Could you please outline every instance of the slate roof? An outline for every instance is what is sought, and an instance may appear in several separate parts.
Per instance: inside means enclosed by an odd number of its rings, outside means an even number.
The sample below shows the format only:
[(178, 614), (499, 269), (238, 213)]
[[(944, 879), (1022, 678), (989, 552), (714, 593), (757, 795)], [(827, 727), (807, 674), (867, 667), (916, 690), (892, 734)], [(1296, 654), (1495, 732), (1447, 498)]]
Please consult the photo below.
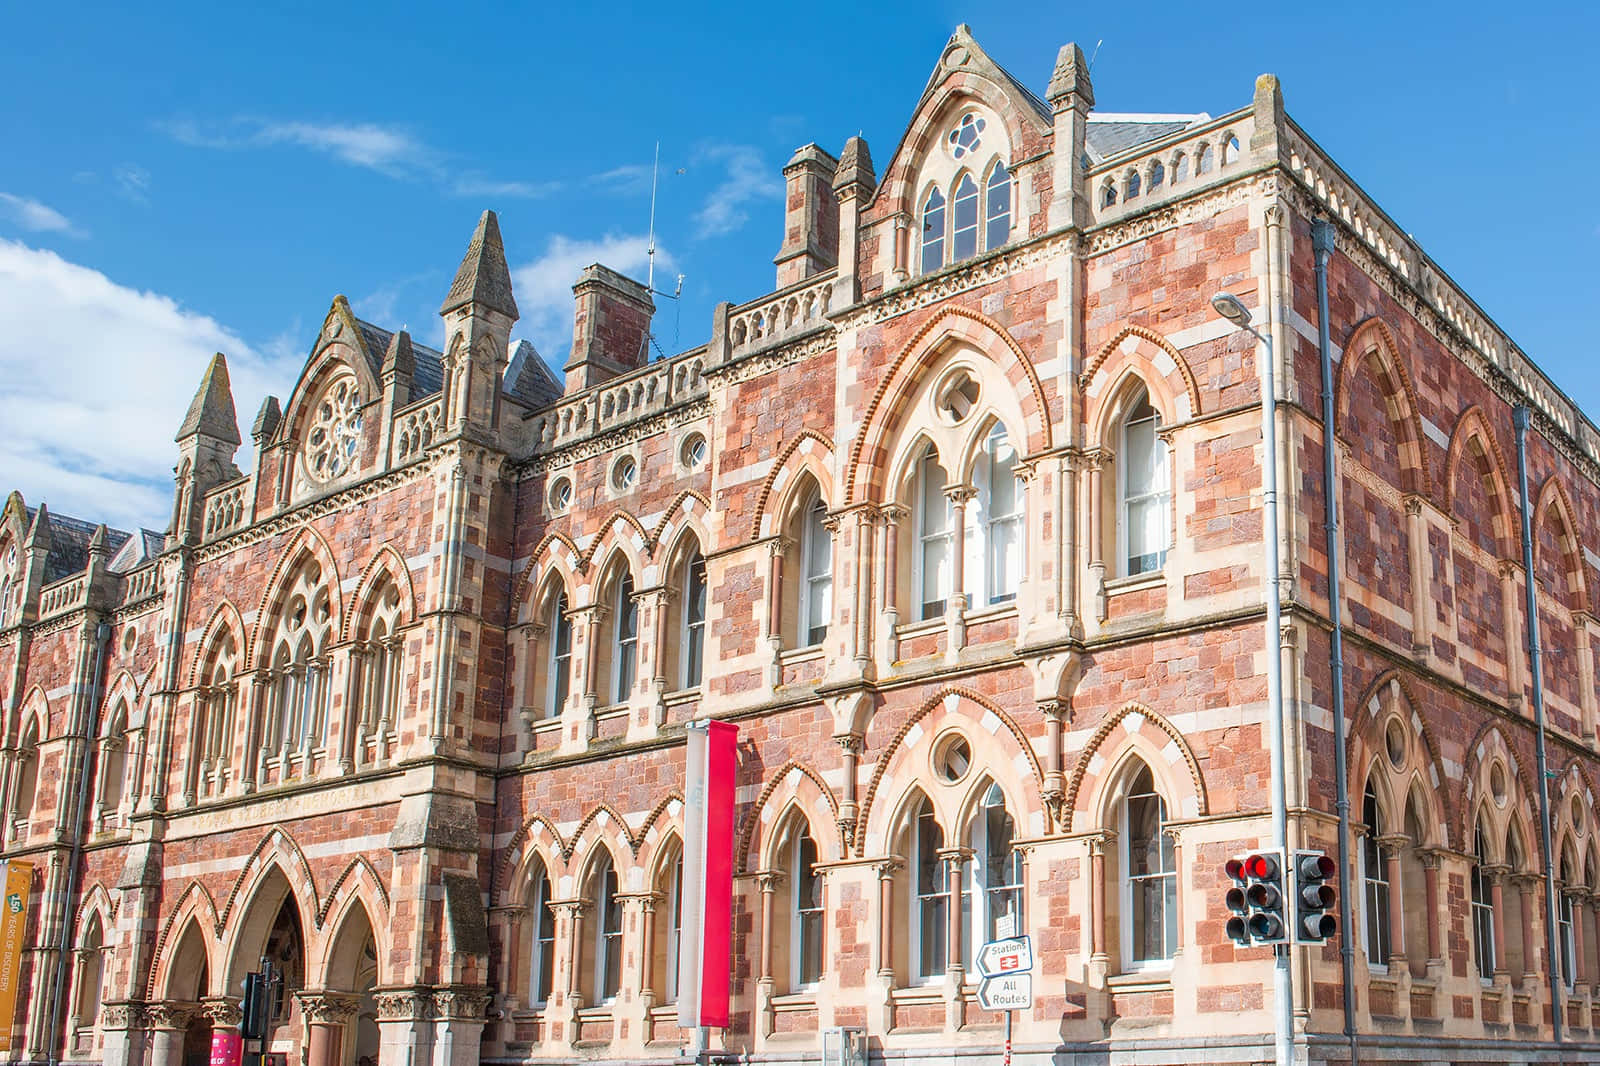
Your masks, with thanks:
[[(46, 560), (44, 580), (47, 584), (81, 572), (86, 569), (88, 562), (88, 546), (98, 524), (92, 523), (51, 511), (47, 517), (52, 545)], [(114, 555), (132, 538), (128, 532), (107, 528), (107, 550)], [(36, 513), (36, 508), (27, 508), (30, 527)]]
[(1210, 115), (1203, 113), (1173, 115), (1105, 114), (1090, 113), (1086, 132), (1087, 150), (1091, 162), (1096, 164), (1141, 145), (1181, 131), (1199, 122), (1210, 120)]
[(502, 387), (505, 393), (536, 410), (553, 403), (563, 395), (563, 385), (556, 378), (532, 343), (521, 339), (513, 344)]
[[(442, 353), (418, 342), (413, 335), (412, 342), (414, 365), (411, 396), (414, 401), (442, 390)], [(393, 332), (357, 318), (357, 325), (361, 332), (373, 377), (381, 380), (382, 362), (393, 336)]]
[[(107, 566), (110, 571), (116, 573), (126, 573), (133, 570), (155, 558), (164, 547), (164, 534), (150, 529), (140, 529), (119, 549), (115, 552)], [(108, 545), (113, 536), (108, 529)]]

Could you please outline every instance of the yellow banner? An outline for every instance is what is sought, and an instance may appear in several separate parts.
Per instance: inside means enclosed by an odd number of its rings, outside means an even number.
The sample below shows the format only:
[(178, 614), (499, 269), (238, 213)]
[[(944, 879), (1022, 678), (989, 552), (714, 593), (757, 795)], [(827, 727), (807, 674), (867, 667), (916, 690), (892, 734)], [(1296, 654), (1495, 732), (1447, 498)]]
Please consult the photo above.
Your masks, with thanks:
[(16, 860), (0, 863), (4, 868), (4, 897), (0, 901), (0, 1050), (10, 1050), (27, 920), (33, 868), (32, 863)]

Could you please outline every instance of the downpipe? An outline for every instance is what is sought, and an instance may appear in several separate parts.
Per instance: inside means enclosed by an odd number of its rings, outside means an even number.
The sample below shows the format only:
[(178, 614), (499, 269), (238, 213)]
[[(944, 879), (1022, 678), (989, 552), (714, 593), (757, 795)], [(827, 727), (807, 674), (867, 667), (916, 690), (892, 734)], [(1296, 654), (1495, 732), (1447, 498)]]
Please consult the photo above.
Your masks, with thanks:
[(77, 788), (70, 858), (61, 910), (60, 936), (56, 971), (54, 976), (48, 1033), (50, 1041), (49, 1066), (59, 1066), (65, 1049), (66, 1035), (62, 1022), (65, 988), (72, 950), (75, 901), (83, 852), (84, 825), (93, 773), (103, 687), (105, 651), (112, 632), (111, 624), (99, 622), (95, 632), (96, 646), (87, 729)]
[(1327, 266), (1336, 245), (1335, 227), (1326, 218), (1313, 221), (1312, 232), (1318, 312), (1318, 338), (1321, 375), (1326, 551), (1328, 563), (1328, 607), (1331, 627), (1330, 676), (1335, 767), (1338, 866), (1340, 871), (1339, 924), (1344, 1033), (1348, 1042), (1351, 1066), (1359, 1063), (1358, 1034), (1355, 1017), (1353, 928), (1349, 878), (1351, 832), (1347, 766), (1342, 625), (1342, 580), (1338, 541), (1339, 524), (1336, 479), (1335, 424), (1328, 291)]
[(1527, 619), (1527, 640), (1536, 728), (1536, 758), (1539, 781), (1538, 798), (1543, 855), (1546, 914), (1547, 966), (1551, 995), (1552, 1039), (1559, 1044), (1562, 1039), (1562, 994), (1557, 934), (1558, 918), (1555, 873), (1548, 794), (1549, 778), (1546, 747), (1541, 644), (1533, 556), (1532, 523), (1527, 471), (1526, 436), (1531, 420), (1530, 408), (1520, 403), (1513, 411), (1516, 440), (1521, 512), (1521, 542), (1525, 579), (1525, 599)]

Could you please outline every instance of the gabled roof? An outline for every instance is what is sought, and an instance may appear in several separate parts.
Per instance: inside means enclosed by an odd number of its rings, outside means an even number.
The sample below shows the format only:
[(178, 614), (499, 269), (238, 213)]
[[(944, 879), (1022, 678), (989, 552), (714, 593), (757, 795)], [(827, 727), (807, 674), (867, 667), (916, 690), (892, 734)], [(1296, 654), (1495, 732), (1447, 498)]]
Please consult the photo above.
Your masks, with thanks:
[[(44, 582), (49, 583), (82, 572), (88, 565), (89, 544), (94, 535), (97, 524), (47, 510), (51, 546), (46, 559)], [(106, 536), (107, 551), (114, 556), (132, 539), (128, 532), (108, 528)], [(27, 514), (31, 525), (38, 511), (29, 507)]]
[[(412, 378), (411, 399), (416, 400), (441, 391), (443, 378), (442, 353), (418, 342), (413, 336), (411, 346), (414, 363)], [(389, 348), (394, 332), (357, 318), (356, 324), (361, 333), (366, 355), (374, 377), (381, 380), (383, 359)]]
[(1191, 126), (1210, 120), (1211, 116), (1205, 113), (1185, 114), (1159, 114), (1094, 112), (1089, 115), (1086, 133), (1086, 150), (1092, 164), (1097, 164), (1138, 146), (1178, 132)]
[(553, 403), (563, 395), (563, 387), (538, 353), (533, 344), (526, 340), (519, 340), (512, 344), (502, 386), (504, 392), (532, 408), (537, 409)]
[[(125, 542), (114, 554), (108, 564), (108, 569), (114, 573), (126, 573), (155, 558), (161, 552), (164, 542), (164, 535), (156, 531), (141, 528)], [(108, 529), (108, 547), (113, 535)]]

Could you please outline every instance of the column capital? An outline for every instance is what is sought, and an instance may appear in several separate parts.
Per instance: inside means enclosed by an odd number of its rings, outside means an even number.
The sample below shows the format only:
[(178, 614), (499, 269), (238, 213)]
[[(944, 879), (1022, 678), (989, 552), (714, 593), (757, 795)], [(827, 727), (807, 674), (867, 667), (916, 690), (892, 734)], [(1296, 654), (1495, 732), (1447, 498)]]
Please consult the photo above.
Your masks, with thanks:
[(897, 524), (909, 518), (911, 509), (899, 503), (889, 503), (878, 507), (879, 518), (886, 524)]
[(140, 1001), (106, 1001), (102, 1006), (101, 1023), (102, 1030), (130, 1030), (146, 1027), (146, 1004)]
[(300, 990), (293, 993), (302, 1015), (308, 1024), (340, 1024), (359, 1013), (360, 997), (354, 994), (327, 990)]
[[(769, 557), (780, 557), (788, 553), (795, 545), (793, 539), (779, 535), (768, 538), (767, 545)], [(831, 529), (837, 529), (837, 523)], [(826, 519), (823, 524), (826, 525)]]
[(1498, 560), (1497, 567), (1499, 576), (1502, 580), (1513, 579), (1520, 573), (1522, 568), (1520, 562), (1508, 559)]
[(889, 880), (901, 869), (905, 866), (905, 860), (899, 855), (888, 855), (872, 862), (872, 866), (880, 881)]
[(947, 862), (959, 867), (972, 859), (975, 854), (971, 848), (963, 847), (951, 847), (938, 850), (936, 854), (940, 860)]
[(847, 756), (859, 756), (864, 748), (864, 738), (861, 734), (853, 733), (837, 734), (833, 738), (835, 742), (840, 748), (843, 754)]
[(756, 872), (755, 878), (759, 891), (763, 893), (774, 893), (785, 882), (785, 876), (782, 872), (773, 870), (765, 870)]
[(243, 1017), (241, 1002), (238, 998), (229, 996), (207, 997), (202, 1000), (198, 1013), (211, 1021), (214, 1026), (226, 1026), (235, 1027), (239, 1025)]
[(152, 1029), (185, 1030), (196, 1015), (197, 1005), (189, 1002), (162, 1001), (148, 1004), (144, 1011)]
[(375, 989), (373, 993), (376, 1016), (379, 1021), (403, 1021), (426, 1020), (434, 1016), (433, 998), (429, 989), (424, 986), (403, 986)]
[(1424, 869), (1436, 870), (1440, 868), (1445, 852), (1440, 849), (1429, 847), (1417, 848), (1419, 863)]
[(1102, 831), (1087, 836), (1086, 840), (1092, 857), (1096, 856), (1103, 857), (1109, 848), (1115, 844), (1116, 834), (1111, 831)]
[(491, 998), (489, 990), (482, 986), (451, 985), (438, 988), (432, 993), (432, 1002), (436, 1018), (447, 1020), (482, 1021)]
[(1053, 697), (1037, 701), (1037, 707), (1041, 715), (1048, 720), (1054, 720), (1064, 724), (1071, 722), (1072, 712), (1070, 700), (1060, 697)]
[(1389, 857), (1397, 860), (1401, 851), (1412, 843), (1411, 838), (1403, 834), (1384, 834), (1376, 838), (1376, 843), (1382, 848), (1390, 852)]
[(944, 491), (945, 496), (954, 506), (963, 507), (977, 495), (977, 490), (974, 486), (962, 483), (947, 485)]
[(1403, 497), (1403, 504), (1405, 511), (1408, 516), (1417, 516), (1422, 513), (1424, 505), (1424, 498), (1418, 494), (1408, 494)]

